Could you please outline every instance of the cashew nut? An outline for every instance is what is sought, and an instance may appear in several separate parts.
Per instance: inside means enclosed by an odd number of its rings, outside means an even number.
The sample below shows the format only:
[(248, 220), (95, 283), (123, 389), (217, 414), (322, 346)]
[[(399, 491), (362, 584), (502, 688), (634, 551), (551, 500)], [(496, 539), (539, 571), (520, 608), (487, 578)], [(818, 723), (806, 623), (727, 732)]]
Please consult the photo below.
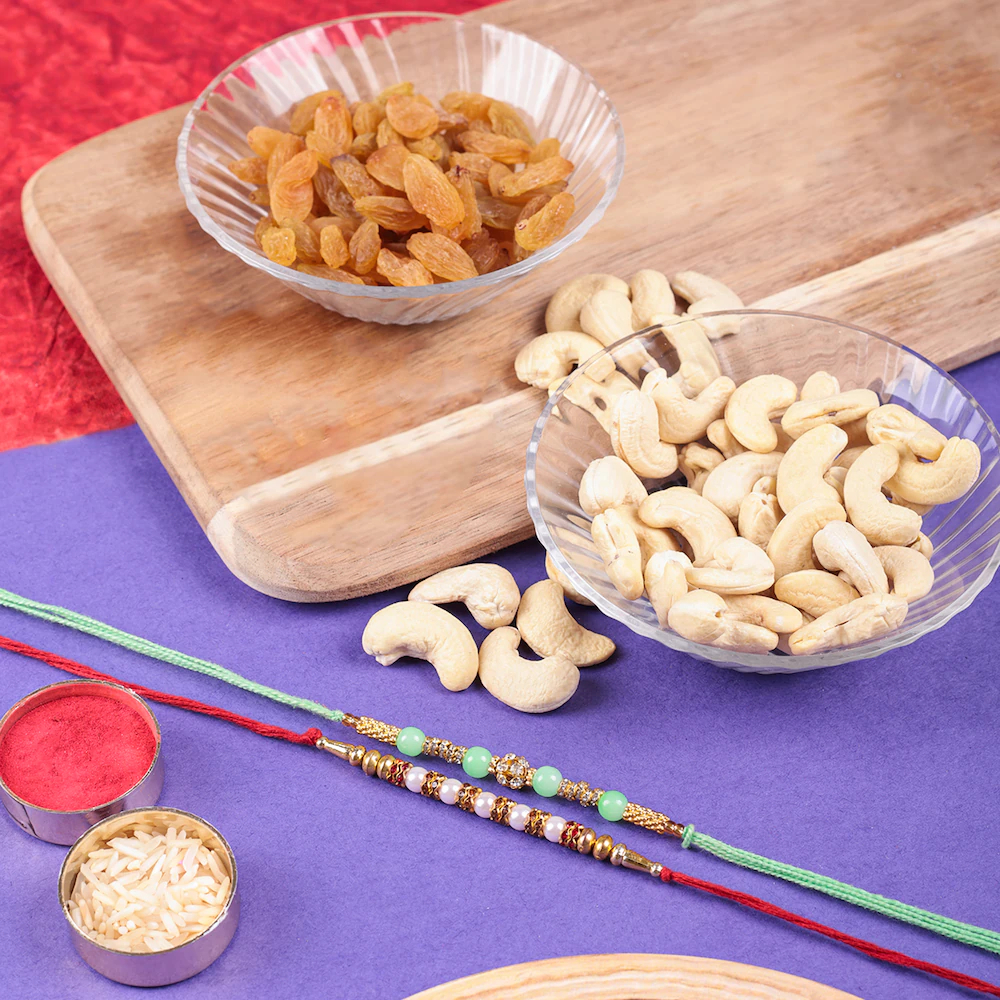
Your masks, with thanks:
[[(899, 466), (895, 474), (886, 484), (892, 494), (906, 501), (934, 505), (948, 503), (959, 498), (971, 488), (979, 477), (981, 462), (981, 455), (978, 446), (971, 440), (954, 437), (949, 439), (938, 457), (934, 461), (923, 462), (911, 451), (904, 452), (900, 458)], [(910, 447), (914, 444), (911, 438)]]
[[(562, 331), (547, 333), (534, 338), (521, 349), (515, 358), (515, 372), (518, 380), (539, 388), (546, 388), (555, 381), (560, 381), (570, 374), (574, 367), (581, 365), (594, 355), (602, 351), (604, 346), (593, 338), (581, 332)], [(598, 381), (608, 377), (615, 369), (615, 362), (610, 356), (606, 355), (588, 366), (587, 375)]]
[(819, 498), (806, 501), (798, 505), (778, 523), (767, 546), (767, 554), (774, 565), (776, 579), (796, 571), (816, 568), (812, 553), (813, 538), (818, 531), (831, 522), (845, 522), (847, 516), (844, 507), (838, 502)]
[(500, 565), (488, 563), (473, 563), (450, 568), (433, 575), (415, 586), (408, 595), (408, 600), (440, 604), (459, 602), (464, 603), (478, 624), (488, 629), (509, 625), (514, 619), (520, 598), (520, 591), (512, 574)]
[(583, 331), (579, 321), (581, 309), (594, 293), (600, 290), (610, 290), (619, 292), (627, 295), (629, 291), (628, 285), (621, 279), (609, 274), (591, 273), (574, 279), (559, 287), (550, 300), (545, 313), (545, 325), (547, 331)]
[(872, 444), (890, 443), (903, 455), (908, 451), (920, 458), (935, 460), (940, 456), (948, 440), (945, 435), (911, 411), (900, 405), (891, 403), (880, 406), (868, 413), (866, 420), (867, 435)]
[[(635, 384), (626, 376), (620, 372), (614, 371), (601, 382), (597, 382), (584, 372), (578, 373), (567, 386), (563, 394), (564, 398), (592, 415), (605, 431), (609, 430), (611, 412), (616, 401), (622, 393), (635, 388)], [(558, 379), (549, 386), (550, 397), (562, 384), (562, 379)]]
[[(681, 321), (664, 325), (664, 335), (675, 350), (678, 358), (678, 371), (670, 378), (678, 383), (685, 395), (693, 398), (722, 374), (716, 353), (709, 340), (701, 323), (697, 321)], [(665, 316), (656, 316), (658, 322), (664, 323)]]
[(837, 465), (847, 469), (849, 469), (858, 458), (871, 446), (869, 442), (859, 446), (850, 447), (843, 451), (837, 459)]
[(735, 439), (728, 427), (724, 418), (718, 418), (708, 425), (706, 432), (709, 442), (713, 445), (723, 454), (724, 458), (729, 459), (739, 454), (745, 453), (746, 449)]
[(725, 600), (719, 595), (707, 590), (694, 590), (675, 601), (668, 612), (668, 624), (670, 628), (691, 641), (739, 652), (769, 652), (777, 646), (778, 635), (769, 629), (742, 621), (737, 615), (729, 610)]
[(934, 573), (928, 558), (916, 550), (908, 547), (895, 545), (886, 545), (873, 548), (875, 553), (887, 575), (891, 588), (891, 593), (911, 603), (929, 593), (933, 585)]
[(831, 424), (822, 424), (807, 431), (793, 443), (782, 459), (777, 474), (777, 495), (779, 503), (786, 514), (806, 500), (820, 498), (840, 503), (840, 496), (836, 488), (825, 482), (823, 477), (847, 443), (847, 435), (841, 428)]
[(769, 453), (776, 449), (778, 442), (778, 434), (770, 419), (778, 415), (794, 402), (798, 391), (794, 382), (779, 375), (769, 374), (754, 377), (743, 383), (732, 392), (725, 409), (725, 420), (734, 437), (748, 450), (760, 453)]
[(667, 376), (663, 369), (657, 368), (650, 372), (642, 381), (642, 391), (651, 395), (659, 414), (659, 435), (663, 441), (678, 444), (693, 442), (704, 435), (710, 423), (722, 415), (735, 388), (733, 380), (725, 376), (717, 377), (694, 398), (685, 396), (679, 384)]
[(719, 545), (737, 536), (732, 521), (713, 504), (688, 487), (671, 487), (647, 497), (639, 507), (639, 518), (649, 526), (673, 529), (683, 536), (691, 546), (694, 566), (703, 566), (713, 558)]
[(633, 334), (632, 317), (632, 304), (626, 292), (604, 289), (596, 292), (584, 303), (580, 313), (580, 323), (583, 331), (607, 346)]
[(636, 600), (641, 596), (644, 587), (642, 562), (638, 537), (626, 518), (621, 513), (622, 508), (613, 507), (595, 517), (592, 526), (592, 536), (609, 578), (620, 594), (627, 600)]
[(799, 609), (787, 603), (760, 595), (744, 595), (740, 596), (726, 596), (725, 601), (729, 611), (737, 615), (741, 621), (760, 626), (778, 633), (792, 633), (803, 626), (803, 616)]
[(935, 547), (927, 535), (921, 532), (918, 536), (916, 541), (912, 543), (909, 547), (919, 552), (929, 560), (933, 553)]
[(824, 568), (835, 572), (842, 571), (850, 582), (863, 596), (875, 593), (888, 594), (889, 588), (887, 576), (870, 543), (856, 527), (846, 522), (832, 521), (816, 533), (813, 538), (813, 548), (819, 562)]
[(834, 465), (824, 473), (823, 480), (826, 484), (832, 487), (836, 490), (841, 503), (843, 503), (844, 487), (848, 469), (839, 465)]
[(678, 467), (687, 480), (687, 486), (699, 494), (709, 473), (724, 461), (723, 455), (714, 449), (706, 447), (697, 443), (691, 443), (681, 449), (678, 456)]
[(658, 410), (651, 396), (638, 390), (628, 390), (619, 397), (612, 411), (609, 432), (613, 449), (616, 455), (628, 463), (638, 475), (650, 478), (664, 478), (676, 471), (678, 463), (677, 448), (673, 445), (660, 440)]
[(904, 506), (892, 503), (882, 494), (882, 485), (896, 473), (901, 458), (895, 447), (888, 443), (871, 445), (848, 469), (844, 487), (844, 501), (851, 521), (873, 545), (908, 545), (916, 539), (920, 531), (922, 520), (918, 514)]
[(883, 593), (872, 593), (825, 613), (792, 634), (788, 641), (790, 651), (794, 654), (805, 654), (839, 646), (849, 645), (877, 637), (901, 625), (907, 613), (907, 603), (902, 598)]
[(793, 402), (784, 413), (781, 420), (782, 427), (793, 438), (798, 438), (808, 430), (824, 424), (835, 424), (842, 427), (855, 421), (862, 420), (871, 411), (880, 405), (879, 398), (875, 392), (869, 389), (855, 389), (824, 397)]
[(377, 611), (369, 620), (362, 635), (362, 645), (365, 652), (374, 655), (380, 664), (390, 665), (404, 655), (431, 661), (442, 684), (450, 691), (460, 691), (469, 687), (478, 673), (478, 651), (471, 632), (458, 618), (434, 604), (407, 601), (394, 603)]
[(840, 391), (839, 381), (834, 375), (822, 370), (815, 372), (807, 378), (803, 385), (799, 395), (800, 400), (812, 400), (837, 395)]
[(629, 525), (636, 536), (640, 547), (640, 554), (643, 567), (656, 552), (679, 551), (679, 546), (673, 535), (665, 529), (648, 525), (639, 518), (637, 505), (623, 505), (615, 508), (620, 518)]
[(517, 628), (522, 638), (537, 655), (544, 657), (562, 655), (579, 667), (592, 665), (605, 661), (615, 650), (615, 645), (609, 638), (583, 628), (570, 614), (564, 602), (562, 588), (554, 580), (543, 580), (531, 586), (523, 593), (517, 616)]
[(711, 471), (705, 480), (701, 492), (703, 497), (717, 506), (726, 516), (735, 521), (739, 516), (741, 503), (761, 478), (775, 476), (783, 463), (784, 455), (780, 452), (773, 452), (766, 455), (747, 451), (726, 460)]
[(737, 522), (739, 534), (753, 543), (766, 549), (777, 526), (783, 515), (776, 496), (772, 490), (759, 488), (762, 483), (774, 482), (774, 477), (764, 477), (756, 483), (751, 491), (741, 500)]
[(688, 592), (686, 569), (691, 566), (691, 561), (684, 553), (664, 551), (653, 554), (646, 564), (644, 572), (644, 583), (647, 596), (656, 614), (661, 627), (666, 626), (668, 613), (673, 603)]
[(856, 589), (838, 576), (824, 570), (816, 570), (808, 569), (786, 574), (777, 580), (774, 587), (776, 597), (781, 601), (798, 608), (815, 618), (844, 605), (861, 596)]
[(901, 506), (913, 511), (922, 518), (933, 509), (934, 504), (921, 504), (906, 500), (894, 495), (883, 486), (883, 493), (888, 495), (889, 500), (893, 503)]
[(655, 316), (673, 313), (675, 308), (675, 299), (668, 280), (663, 273), (652, 269), (641, 269), (630, 280), (631, 297), (634, 329), (640, 330), (653, 325)]
[(686, 571), (688, 583), (692, 588), (709, 590), (724, 595), (758, 594), (770, 588), (775, 582), (774, 565), (761, 548), (748, 540), (738, 536), (724, 541), (715, 548), (712, 559), (700, 566), (696, 565)]
[(545, 569), (547, 576), (561, 586), (565, 595), (578, 604), (592, 606), (594, 603), (578, 592), (567, 576), (559, 569), (547, 552), (545, 559)]
[(484, 686), (495, 698), (518, 711), (537, 714), (551, 711), (566, 703), (578, 688), (580, 674), (577, 666), (564, 656), (556, 655), (533, 661), (522, 658), (517, 651), (522, 636), (515, 627), (503, 627), (497, 629), (485, 638), (479, 650), (479, 676)]
[(581, 480), (579, 490), (579, 500), (581, 508), (589, 515), (594, 516), (611, 507), (629, 504), (636, 505), (641, 504), (646, 498), (648, 494), (643, 484), (629, 466), (621, 459), (616, 456), (605, 456), (590, 463)]
[[(727, 286), (718, 281), (696, 271), (686, 271), (675, 274), (671, 279), (671, 285), (674, 291), (689, 303), (688, 314), (699, 316), (703, 313), (742, 310), (744, 306), (740, 297)], [(727, 334), (739, 332), (739, 317), (720, 317), (702, 320), (711, 338), (717, 339)]]

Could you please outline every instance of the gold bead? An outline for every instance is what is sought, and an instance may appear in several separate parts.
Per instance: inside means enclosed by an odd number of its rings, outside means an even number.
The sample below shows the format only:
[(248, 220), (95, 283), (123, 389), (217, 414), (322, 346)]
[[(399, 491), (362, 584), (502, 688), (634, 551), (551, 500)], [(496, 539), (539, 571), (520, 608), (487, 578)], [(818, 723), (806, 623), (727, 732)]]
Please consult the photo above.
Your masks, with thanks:
[(384, 755), (378, 762), (375, 771), (375, 776), (381, 780), (386, 780), (389, 774), (389, 770), (395, 762), (396, 759), (390, 755)]
[(348, 756), (349, 763), (353, 766), (359, 766), (367, 750), (364, 746), (354, 746), (351, 750)]
[(614, 845), (614, 841), (612, 837), (608, 835), (603, 835), (598, 837), (592, 848), (593, 857), (599, 860), (603, 860), (607, 858), (611, 851)]
[(365, 753), (362, 759), (362, 769), (366, 775), (370, 776), (374, 775), (378, 764), (382, 756), (381, 752), (375, 749), (371, 749)]
[(628, 847), (623, 843), (619, 843), (612, 848), (609, 858), (612, 865), (617, 866), (621, 866), (628, 853)]
[(579, 837), (578, 846), (578, 851), (582, 854), (588, 854), (594, 848), (597, 836), (594, 830), (590, 828), (585, 828)]

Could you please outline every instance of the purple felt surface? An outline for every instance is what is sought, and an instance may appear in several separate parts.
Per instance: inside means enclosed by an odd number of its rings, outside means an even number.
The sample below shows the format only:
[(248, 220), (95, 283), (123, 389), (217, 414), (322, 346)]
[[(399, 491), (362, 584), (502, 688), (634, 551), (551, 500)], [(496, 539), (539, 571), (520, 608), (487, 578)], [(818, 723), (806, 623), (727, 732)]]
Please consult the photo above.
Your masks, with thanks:
[[(513, 750), (627, 794), (725, 840), (974, 923), (1000, 928), (1000, 901), (997, 623), (1000, 589), (994, 582), (968, 611), (917, 644), (872, 660), (792, 677), (741, 676), (673, 653), (588, 610), (581, 617), (620, 643), (612, 662), (586, 671), (578, 694), (564, 709), (543, 718), (517, 714), (476, 686), (461, 694), (447, 693), (424, 663), (379, 667), (359, 647), (367, 615), (404, 591), (328, 606), (287, 605), (253, 592), (227, 573), (136, 427), (0, 455), (0, 587), (81, 611), (299, 694), (498, 752)], [(201, 814), (224, 831), (238, 858), (243, 906), (242, 924), (230, 949), (206, 973), (165, 991), (172, 997), (285, 997), (395, 1000), (440, 982), (506, 964), (554, 956), (619, 951), (695, 954), (759, 964), (821, 981), (870, 1000), (942, 998), (969, 994), (918, 974), (897, 971), (823, 939), (727, 903), (595, 862), (372, 780), (321, 753), (264, 739), (214, 720), (157, 705), (167, 766), (162, 802)], [(0, 996), (22, 999), (123, 997), (128, 991), (88, 970), (73, 952), (56, 901), (56, 874), (65, 849), (34, 841), (0, 816)], [(634, 828), (621, 829), (629, 845), (682, 870), (749, 891), (855, 934), (999, 982), (1000, 959), (729, 865)], [(67, 630), (0, 609), (0, 633), (55, 651), (130, 680), (198, 698), (302, 731), (316, 719)], [(0, 651), (0, 707), (64, 675), (42, 664)], [(959, 373), (995, 419), (1000, 415), (1000, 356)], [(525, 587), (543, 575), (541, 546), (527, 542), (497, 556)], [(562, 814), (608, 828), (593, 811), (563, 804)]]

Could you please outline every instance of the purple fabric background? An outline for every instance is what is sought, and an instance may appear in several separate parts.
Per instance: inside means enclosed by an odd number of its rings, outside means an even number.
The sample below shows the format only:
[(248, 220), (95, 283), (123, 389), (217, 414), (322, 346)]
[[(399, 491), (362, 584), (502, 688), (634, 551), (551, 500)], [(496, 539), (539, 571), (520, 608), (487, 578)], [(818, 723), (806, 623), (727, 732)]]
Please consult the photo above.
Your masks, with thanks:
[[(974, 923), (999, 928), (997, 826), (1000, 779), (998, 742), (997, 583), (949, 625), (914, 645), (875, 660), (792, 677), (747, 676), (713, 668), (641, 639), (590, 609), (581, 616), (620, 643), (612, 662), (586, 671), (578, 694), (564, 709), (543, 718), (520, 715), (497, 702), (477, 685), (462, 694), (447, 693), (424, 663), (379, 667), (359, 647), (367, 616), (404, 591), (328, 606), (287, 605), (250, 591), (226, 572), (140, 433), (135, 427), (0, 455), (0, 587), (78, 610), (299, 694), (498, 752), (515, 750), (577, 778), (605, 784), (730, 842)], [(806, 976), (872, 1000), (943, 998), (969, 994), (918, 974), (900, 972), (815, 936), (721, 901), (608, 867), (364, 777), (334, 759), (167, 707), (154, 706), (163, 730), (167, 769), (162, 803), (193, 811), (219, 826), (239, 860), (244, 915), (235, 941), (218, 962), (197, 978), (165, 990), (172, 997), (285, 997), (395, 1000), (443, 981), (506, 964), (561, 955), (623, 951), (694, 954), (748, 962)], [(56, 874), (65, 849), (34, 841), (0, 816), (0, 994), (20, 1000), (124, 996), (128, 990), (89, 971), (72, 950), (56, 901)], [(679, 869), (744, 889), (836, 927), (997, 982), (1000, 959), (680, 848), (677, 842), (629, 828), (617, 830), (631, 846)], [(302, 731), (316, 719), (73, 632), (0, 609), (0, 633), (67, 655), (126, 679), (181, 693)], [(0, 711), (29, 691), (66, 676), (41, 664), (0, 651)], [(1000, 356), (959, 373), (995, 419), (1000, 415)], [(497, 556), (525, 587), (543, 575), (541, 546), (527, 542)], [(566, 805), (562, 814), (606, 828), (594, 811)]]

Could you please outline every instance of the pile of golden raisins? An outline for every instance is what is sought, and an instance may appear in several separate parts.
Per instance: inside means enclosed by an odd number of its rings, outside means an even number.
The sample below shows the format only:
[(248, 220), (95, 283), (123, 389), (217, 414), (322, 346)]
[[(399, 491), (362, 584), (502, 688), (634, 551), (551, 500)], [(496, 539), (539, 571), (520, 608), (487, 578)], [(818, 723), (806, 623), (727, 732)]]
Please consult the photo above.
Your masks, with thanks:
[(237, 178), (255, 186), (250, 200), (270, 210), (255, 228), (256, 243), (270, 260), (315, 276), (356, 284), (414, 286), (467, 279), (503, 268), (554, 242), (563, 234), (576, 206), (566, 187), (574, 165), (560, 154), (560, 141), (549, 137), (537, 143), (516, 108), (478, 93), (454, 92), (444, 95), (438, 107), (405, 82), (390, 86), (373, 100), (350, 104), (340, 92), (331, 89), (308, 96), (294, 107), (287, 132), (264, 126), (253, 127), (246, 138), (255, 156), (233, 161), (228, 167)]

